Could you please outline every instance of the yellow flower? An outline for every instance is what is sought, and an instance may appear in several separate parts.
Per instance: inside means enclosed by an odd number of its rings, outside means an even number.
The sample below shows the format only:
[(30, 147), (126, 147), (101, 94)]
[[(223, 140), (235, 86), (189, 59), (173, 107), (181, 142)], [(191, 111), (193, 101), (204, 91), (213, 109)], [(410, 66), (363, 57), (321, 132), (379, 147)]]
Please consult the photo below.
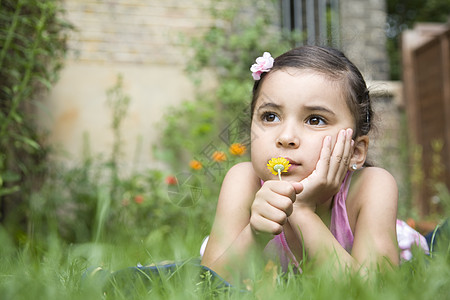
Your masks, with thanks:
[(280, 180), (281, 180), (281, 172), (287, 172), (290, 166), (291, 166), (289, 162), (289, 161), (282, 157), (277, 157), (279, 158), (273, 158), (268, 162), (267, 166), (270, 171), (275, 175), (278, 175)]
[(189, 165), (190, 165), (191, 168), (195, 170), (199, 170), (202, 169), (202, 164), (201, 162), (196, 160), (192, 160)]
[(246, 146), (239, 143), (234, 143), (229, 147), (229, 151), (232, 155), (241, 156), (246, 153)]
[(212, 156), (212, 159), (217, 162), (221, 162), (226, 161), (227, 158), (225, 153), (222, 151), (215, 151)]

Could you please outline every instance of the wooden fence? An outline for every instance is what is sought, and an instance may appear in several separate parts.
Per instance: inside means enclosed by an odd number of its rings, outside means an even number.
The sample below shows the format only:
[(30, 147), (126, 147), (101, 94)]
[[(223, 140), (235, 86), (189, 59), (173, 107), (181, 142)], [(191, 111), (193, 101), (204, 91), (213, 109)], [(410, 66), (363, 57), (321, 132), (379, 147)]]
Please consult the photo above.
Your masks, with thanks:
[(434, 185), (439, 182), (450, 188), (450, 25), (420, 24), (412, 30), (406, 31), (402, 37), (403, 74), (405, 104), (407, 113), (412, 154), (412, 178), (414, 203), (422, 217), (435, 213), (439, 213), (443, 208)]

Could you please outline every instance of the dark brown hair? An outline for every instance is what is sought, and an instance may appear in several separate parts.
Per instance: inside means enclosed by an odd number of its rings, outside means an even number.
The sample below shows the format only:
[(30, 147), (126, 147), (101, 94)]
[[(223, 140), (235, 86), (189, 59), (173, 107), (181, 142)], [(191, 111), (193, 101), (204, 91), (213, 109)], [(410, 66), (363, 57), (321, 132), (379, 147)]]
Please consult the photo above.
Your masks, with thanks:
[(251, 113), (252, 117), (261, 86), (264, 82), (264, 78), (274, 71), (289, 68), (294, 68), (313, 71), (326, 76), (341, 83), (343, 92), (348, 106), (355, 120), (356, 125), (354, 137), (356, 137), (368, 134), (372, 126), (373, 113), (371, 105), (370, 96), (364, 79), (362, 75), (355, 65), (340, 51), (332, 48), (317, 46), (302, 46), (291, 50), (275, 58), (273, 66), (269, 72), (262, 73), (260, 80), (255, 81), (253, 89), (253, 94), (251, 106)]

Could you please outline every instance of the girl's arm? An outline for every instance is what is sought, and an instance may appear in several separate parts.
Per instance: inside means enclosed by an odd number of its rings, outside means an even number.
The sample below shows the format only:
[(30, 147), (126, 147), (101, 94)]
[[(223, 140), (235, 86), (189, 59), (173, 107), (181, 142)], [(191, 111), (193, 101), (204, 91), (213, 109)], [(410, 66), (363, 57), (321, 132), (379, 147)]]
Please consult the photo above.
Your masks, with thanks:
[(396, 235), (396, 225), (398, 194), (398, 188), (395, 180), (391, 174), (384, 169), (371, 167), (363, 169), (361, 173), (356, 179), (352, 188), (349, 194), (350, 201), (356, 201), (358, 214), (356, 220), (354, 242), (352, 251), (352, 255), (359, 263), (363, 263), (369, 267), (375, 267), (381, 264), (381, 266), (398, 265), (399, 261), (398, 245)]
[(230, 268), (234, 269), (232, 265), (240, 260), (239, 256), (243, 257), (252, 247), (255, 243), (252, 232), (249, 225), (250, 215), (250, 209), (256, 192), (260, 187), (260, 183), (258, 178), (254, 173), (251, 163), (240, 163), (230, 169), (224, 179), (219, 198), (214, 222), (206, 249), (201, 263), (215, 271), (227, 280), (231, 280), (230, 275)]
[(332, 263), (333, 268), (338, 269), (343, 267), (356, 271), (364, 271), (377, 267), (381, 263), (398, 265), (398, 255), (395, 231), (397, 204), (397, 186), (393, 177), (385, 170), (378, 168), (365, 168), (360, 171), (359, 178), (353, 182), (346, 203), (356, 203), (353, 213), (356, 214), (356, 224), (354, 232), (354, 242), (351, 254), (346, 251), (339, 243), (311, 206), (295, 203), (293, 214), (288, 218), (291, 226), (302, 241), (307, 254), (315, 263)]

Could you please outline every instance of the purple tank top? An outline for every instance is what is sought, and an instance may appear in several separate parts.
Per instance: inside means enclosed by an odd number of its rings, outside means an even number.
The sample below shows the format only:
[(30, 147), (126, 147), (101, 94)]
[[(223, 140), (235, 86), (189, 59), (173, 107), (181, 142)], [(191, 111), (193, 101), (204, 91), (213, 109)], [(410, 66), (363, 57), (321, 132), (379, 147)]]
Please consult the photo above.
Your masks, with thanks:
[(339, 243), (346, 251), (350, 253), (353, 245), (354, 237), (349, 223), (346, 206), (346, 201), (351, 180), (352, 172), (347, 172), (346, 176), (344, 180), (338, 193), (334, 196), (331, 214), (330, 230), (333, 235)]

